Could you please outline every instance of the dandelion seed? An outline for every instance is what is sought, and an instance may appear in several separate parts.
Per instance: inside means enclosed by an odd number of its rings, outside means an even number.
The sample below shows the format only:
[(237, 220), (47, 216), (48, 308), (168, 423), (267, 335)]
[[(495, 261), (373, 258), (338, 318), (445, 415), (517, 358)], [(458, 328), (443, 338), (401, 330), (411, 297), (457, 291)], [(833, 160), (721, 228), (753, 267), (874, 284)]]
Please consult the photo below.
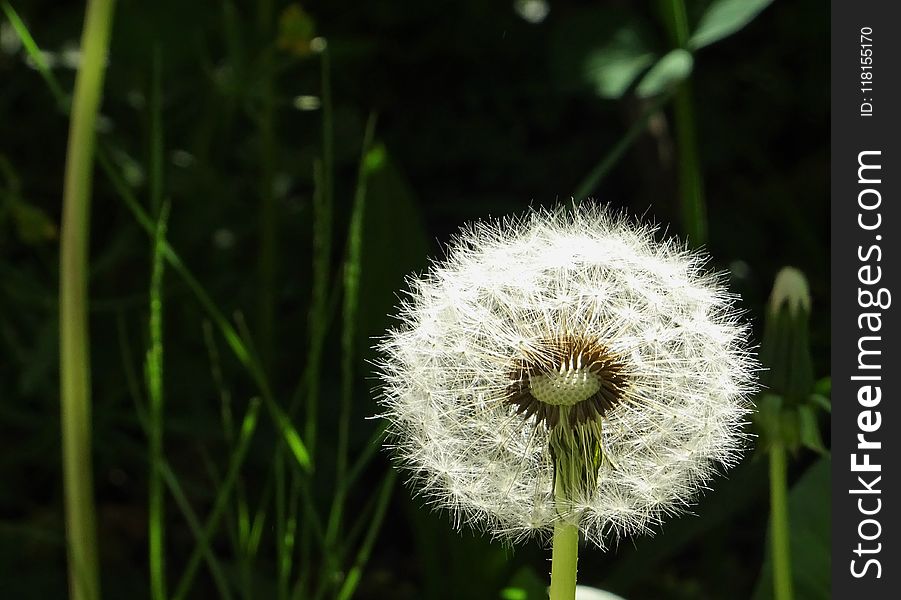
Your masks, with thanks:
[(568, 209), (532, 210), (522, 216), (466, 226), (449, 246), (446, 259), (434, 264), (424, 275), (410, 279), (408, 295), (399, 308), (399, 323), (380, 343), (381, 404), (391, 424), (393, 452), (400, 465), (409, 470), (420, 493), (434, 505), (451, 511), (454, 524), (467, 524), (512, 542), (549, 534), (561, 523), (573, 524), (588, 541), (602, 547), (624, 536), (643, 532), (692, 504), (697, 494), (718, 471), (735, 463), (745, 442), (742, 430), (757, 367), (747, 348), (748, 333), (718, 275), (707, 273), (704, 257), (673, 240), (654, 241), (655, 228), (638, 224), (595, 204)]

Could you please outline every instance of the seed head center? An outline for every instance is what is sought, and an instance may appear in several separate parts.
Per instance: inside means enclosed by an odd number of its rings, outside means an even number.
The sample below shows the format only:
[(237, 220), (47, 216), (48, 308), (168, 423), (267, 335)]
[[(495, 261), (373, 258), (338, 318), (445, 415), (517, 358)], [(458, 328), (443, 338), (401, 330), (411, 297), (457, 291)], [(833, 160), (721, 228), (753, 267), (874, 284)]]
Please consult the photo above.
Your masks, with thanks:
[(573, 406), (591, 397), (601, 389), (601, 383), (595, 374), (584, 368), (569, 368), (561, 367), (560, 371), (537, 374), (530, 377), (529, 384), (530, 391), (534, 398), (543, 403), (556, 406)]

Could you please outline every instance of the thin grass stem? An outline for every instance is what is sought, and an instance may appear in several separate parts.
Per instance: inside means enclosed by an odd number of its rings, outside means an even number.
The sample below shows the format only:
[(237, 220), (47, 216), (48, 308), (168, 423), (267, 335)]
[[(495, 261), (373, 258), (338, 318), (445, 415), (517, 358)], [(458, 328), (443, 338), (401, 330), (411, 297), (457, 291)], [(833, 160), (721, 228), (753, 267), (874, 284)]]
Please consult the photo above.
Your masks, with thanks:
[(114, 4), (114, 0), (88, 0), (81, 42), (82, 62), (76, 76), (65, 165), (60, 253), (60, 365), (61, 421), (64, 498), (66, 517), (70, 597), (76, 600), (94, 600), (101, 597), (94, 500), (91, 437), (90, 358), (88, 312), (88, 263), (90, 207), (95, 146), (95, 127), (102, 93)]
[(369, 559), (376, 538), (386, 514), (396, 478), (396, 473), (393, 469), (388, 471), (379, 490), (377, 503), (369, 527), (357, 553), (355, 561), (348, 571), (336, 596), (337, 600), (349, 600), (353, 595), (358, 585), (363, 571)]
[(163, 458), (163, 402), (163, 299), (162, 288), (165, 263), (163, 259), (162, 244), (165, 239), (169, 204), (164, 204), (161, 210), (154, 240), (149, 305), (150, 309), (149, 326), (149, 346), (146, 362), (146, 371), (149, 405), (148, 439), (149, 444), (148, 503), (148, 542), (151, 598), (155, 600), (163, 600), (167, 597), (165, 573), (165, 508), (160, 470)]
[(204, 547), (209, 545), (225, 510), (245, 457), (251, 440), (256, 429), (260, 404), (259, 398), (251, 401), (243, 420), (235, 450), (230, 459), (228, 469), (222, 482), (218, 487), (217, 494), (211, 511), (203, 528), (202, 535), (188, 560), (183, 574), (172, 597), (176, 600), (184, 599), (189, 592), (204, 552)]
[(335, 490), (327, 528), (326, 543), (328, 548), (332, 548), (341, 531), (344, 504), (348, 490), (346, 479), (348, 468), (349, 429), (352, 405), (353, 383), (353, 369), (355, 354), (354, 340), (356, 335), (356, 324), (359, 296), (359, 286), (362, 252), (363, 219), (365, 211), (368, 174), (367, 159), (374, 137), (376, 118), (372, 113), (367, 122), (363, 140), (353, 207), (348, 233), (346, 256), (344, 266), (344, 290), (343, 319), (341, 337), (341, 392), (337, 434)]
[(576, 188), (574, 195), (575, 202), (578, 203), (588, 198), (597, 188), (600, 183), (619, 162), (627, 151), (647, 128), (651, 119), (671, 98), (670, 94), (665, 94), (652, 102), (613, 147), (581, 182)]
[(43, 54), (18, 14), (6, 0), (2, 0), (0, 6), (7, 17), (13, 29), (20, 39), (27, 54), (48, 86), (60, 109), (64, 112), (68, 112), (70, 103), (69, 94), (65, 92), (52, 72)]
[(260, 38), (263, 45), (259, 67), (261, 104), (258, 119), (260, 182), (259, 243), (258, 264), (259, 279), (258, 316), (260, 351), (263, 365), (268, 371), (273, 357), (275, 341), (275, 309), (279, 228), (278, 207), (274, 192), (275, 166), (277, 151), (275, 86), (273, 62), (272, 26), (273, 0), (262, 0), (258, 5), (258, 26)]

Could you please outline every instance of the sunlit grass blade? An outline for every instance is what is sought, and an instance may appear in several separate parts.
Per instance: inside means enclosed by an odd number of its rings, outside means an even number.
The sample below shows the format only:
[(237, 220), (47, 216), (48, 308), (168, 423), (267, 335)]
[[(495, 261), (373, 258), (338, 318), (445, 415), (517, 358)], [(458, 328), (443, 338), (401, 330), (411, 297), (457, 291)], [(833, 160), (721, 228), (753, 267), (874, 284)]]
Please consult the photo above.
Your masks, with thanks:
[(76, 600), (93, 600), (100, 597), (100, 581), (94, 500), (91, 437), (90, 353), (88, 311), (88, 265), (90, 208), (96, 139), (96, 122), (102, 93), (114, 2), (110, 0), (90, 0), (87, 5), (81, 42), (82, 61), (77, 73), (71, 113), (65, 168), (60, 246), (59, 318), (60, 324), (60, 391), (64, 500), (66, 520), (70, 596)]
[(297, 463), (306, 471), (310, 471), (313, 467), (311, 458), (299, 434), (281, 409), (270, 400), (267, 402), (270, 413), (276, 425)]
[[(223, 568), (208, 544), (204, 543), (200, 523), (187, 498), (175, 474), (163, 456), (160, 462), (160, 475), (168, 488), (196, 540), (202, 546), (203, 556), (207, 563), (221, 597), (230, 598), (227, 581)], [(119, 345), (121, 358), (126, 376), (129, 394), (132, 398), (138, 420), (144, 433), (149, 436), (150, 427), (147, 409), (143, 406), (132, 357), (123, 320), (120, 315), (117, 325), (119, 333)]]
[(344, 480), (346, 488), (350, 489), (370, 462), (379, 448), (387, 433), (387, 424), (382, 423), (373, 434), (362, 449), (356, 460), (349, 470)]
[(228, 600), (232, 597), (224, 570), (209, 545), (204, 538), (202, 526), (196, 514), (193, 510), (176, 477), (166, 462), (161, 462), (159, 469), (162, 477), (170, 491), (196, 541), (200, 545), (203, 556), (207, 563), (220, 598)]
[(145, 367), (147, 382), (149, 405), (148, 435), (149, 439), (148, 514), (148, 542), (151, 598), (155, 600), (166, 600), (165, 568), (165, 516), (163, 490), (160, 471), (163, 455), (163, 334), (162, 330), (163, 316), (163, 298), (162, 289), (165, 264), (162, 253), (162, 244), (165, 239), (169, 205), (162, 206), (154, 238), (149, 305), (149, 346)]
[(242, 423), (235, 449), (231, 457), (226, 474), (218, 488), (216, 497), (211, 511), (203, 528), (202, 534), (189, 559), (173, 596), (176, 600), (185, 598), (189, 592), (201, 560), (203, 556), (203, 547), (209, 545), (225, 510), (245, 457), (251, 440), (256, 429), (260, 404), (259, 399), (254, 398), (250, 403)]
[(378, 499), (370, 525), (365, 537), (358, 551), (353, 565), (349, 570), (336, 596), (340, 600), (347, 600), (353, 596), (360, 579), (363, 570), (370, 556), (377, 534), (380, 529), (385, 516), (394, 485), (396, 474), (394, 470), (390, 470), (386, 475), (378, 493)]
[[(225, 317), (200, 283), (183, 262), (173, 248), (165, 240), (162, 244), (162, 253), (171, 267), (186, 283), (212, 321), (219, 330), (228, 345), (256, 383), (270, 415), (298, 463), (307, 470), (312, 470), (312, 460), (302, 439), (299, 434), (275, 402), (267, 379), (259, 361), (237, 331)], [(155, 226), (141, 206), (104, 152), (98, 151), (98, 163), (111, 180), (119, 195), (139, 224), (150, 234), (155, 230)]]
[(318, 422), (319, 380), (319, 367), (321, 360), (322, 347), (326, 333), (324, 316), (327, 308), (328, 291), (331, 266), (332, 222), (334, 195), (334, 155), (333, 110), (331, 92), (330, 51), (326, 45), (321, 51), (322, 142), (322, 158), (314, 163), (313, 173), (314, 181), (313, 208), (313, 262), (312, 295), (310, 313), (310, 344), (308, 358), (310, 373), (307, 397), (307, 411), (305, 435), (311, 450), (315, 453)]
[(18, 14), (6, 0), (0, 0), (0, 6), (7, 17), (13, 29), (20, 39), (27, 54), (50, 89), (61, 110), (68, 111), (70, 103), (70, 97), (63, 89), (52, 72), (43, 54)]
[(250, 558), (256, 557), (268, 515), (268, 508), (272, 494), (272, 479), (269, 479), (264, 486), (259, 502), (259, 507), (252, 521), (249, 521), (249, 529), (247, 539), (246, 555)]
[(327, 547), (333, 546), (336, 538), (340, 535), (343, 507), (347, 492), (346, 478), (348, 463), (349, 428), (351, 413), (353, 386), (353, 367), (355, 360), (355, 340), (361, 264), (363, 225), (366, 203), (366, 195), (369, 172), (369, 155), (375, 131), (376, 117), (371, 113), (364, 133), (354, 201), (348, 233), (344, 266), (344, 285), (341, 342), (341, 393), (337, 437), (335, 490), (327, 530)]
[[(312, 295), (310, 307), (309, 328), (310, 332), (306, 366), (301, 379), (306, 381), (305, 414), (305, 437), (312, 452), (315, 452), (318, 426), (319, 383), (323, 349), (327, 328), (329, 279), (331, 266), (331, 245), (332, 209), (329, 190), (325, 189), (331, 184), (323, 172), (325, 168), (322, 161), (316, 159), (313, 166), (313, 235)], [(302, 528), (300, 535), (300, 573), (298, 593), (306, 595), (305, 587), (311, 568), (311, 528), (307, 526)], [(330, 114), (330, 92), (326, 91), (330, 77), (324, 73), (322, 77), (323, 87), (324, 114)], [(330, 150), (331, 138), (330, 119), (324, 119), (323, 150)], [(305, 514), (316, 513), (311, 499), (309, 509)], [(328, 67), (327, 58), (323, 57), (322, 70), (326, 71)]]

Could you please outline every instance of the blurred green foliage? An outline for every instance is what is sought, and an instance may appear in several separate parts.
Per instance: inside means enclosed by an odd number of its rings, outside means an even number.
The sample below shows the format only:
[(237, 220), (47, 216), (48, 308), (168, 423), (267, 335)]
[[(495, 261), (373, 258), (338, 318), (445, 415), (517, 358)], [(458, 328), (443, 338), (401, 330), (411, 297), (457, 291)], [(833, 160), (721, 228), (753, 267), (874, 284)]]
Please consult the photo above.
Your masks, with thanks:
[[(326, 564), (303, 520), (309, 506), (326, 515), (334, 496), (344, 348), (352, 347), (348, 443), (350, 461), (364, 455), (378, 428), (370, 365), (372, 340), (387, 328), (405, 274), (422, 269), (463, 221), (565, 200), (633, 125), (647, 116), (647, 124), (592, 194), (679, 232), (678, 163), (669, 106), (645, 112), (685, 76), (692, 81), (699, 160), (707, 196), (708, 250), (757, 326), (757, 340), (773, 276), (785, 263), (807, 274), (812, 299), (809, 330), (815, 377), (828, 374), (826, 8), (819, 2), (688, 1), (689, 47), (674, 50), (655, 3), (607, 2), (276, 2), (119, 0), (98, 138), (119, 181), (96, 171), (90, 272), (95, 464), (104, 592), (107, 597), (147, 597), (147, 441), (135, 402), (145, 406), (140, 360), (148, 345), (150, 239), (121, 199), (125, 190), (155, 219), (159, 199), (171, 204), (167, 239), (247, 345), (262, 356), (274, 401), (302, 434), (304, 377), (313, 326), (324, 325), (318, 431), (309, 498), (293, 497), (291, 467), (283, 496), (300, 506), (297, 566)], [(0, 585), (2, 598), (62, 597), (66, 586), (60, 474), (56, 298), (58, 255), (56, 247), (67, 125), (65, 114), (5, 17), (0, 22)], [(207, 344), (203, 330), (210, 317), (183, 277), (168, 269), (165, 282), (165, 456), (184, 496), (167, 495), (167, 562), (175, 583), (194, 550), (197, 532), (176, 505), (185, 499), (204, 523), (226, 478), (238, 435), (227, 426), (257, 406), (258, 384), (220, 336)], [(693, 514), (668, 521), (659, 535), (616, 544), (607, 552), (589, 549), (580, 556), (580, 581), (631, 598), (742, 598), (766, 588), (767, 477), (765, 465), (751, 456), (703, 497)], [(550, 567), (538, 543), (510, 550), (468, 530), (456, 533), (447, 520), (397, 485), (367, 556), (362, 529), (342, 557), (345, 568), (360, 563), (358, 598), (498, 598), (510, 588), (534, 589)], [(280, 432), (263, 410), (209, 549), (221, 570), (218, 584), (204, 562), (190, 597), (217, 597), (222, 580), (237, 597), (275, 597), (284, 542), (277, 539), (272, 471)], [(333, 138), (332, 234), (325, 313), (311, 326), (316, 161), (324, 157), (321, 55), (324, 39), (330, 61)], [(17, 0), (11, 3), (41, 48), (62, 95), (72, 88), (84, 5)], [(801, 509), (828, 495), (828, 470), (803, 453), (792, 466), (793, 554), (801, 578), (823, 573), (827, 515)], [(368, 179), (360, 229), (355, 339), (342, 341), (344, 268), (367, 117), (378, 114), (374, 145), (362, 158)], [(390, 463), (375, 452), (345, 500), (349, 524), (372, 515)], [(159, 125), (154, 125), (154, 55), (159, 57)], [(828, 597), (822, 581), (809, 580), (803, 598)], [(266, 233), (274, 234), (272, 259), (260, 260)], [(265, 338), (264, 289), (274, 326)], [(154, 147), (162, 139), (162, 165), (154, 170)]]

